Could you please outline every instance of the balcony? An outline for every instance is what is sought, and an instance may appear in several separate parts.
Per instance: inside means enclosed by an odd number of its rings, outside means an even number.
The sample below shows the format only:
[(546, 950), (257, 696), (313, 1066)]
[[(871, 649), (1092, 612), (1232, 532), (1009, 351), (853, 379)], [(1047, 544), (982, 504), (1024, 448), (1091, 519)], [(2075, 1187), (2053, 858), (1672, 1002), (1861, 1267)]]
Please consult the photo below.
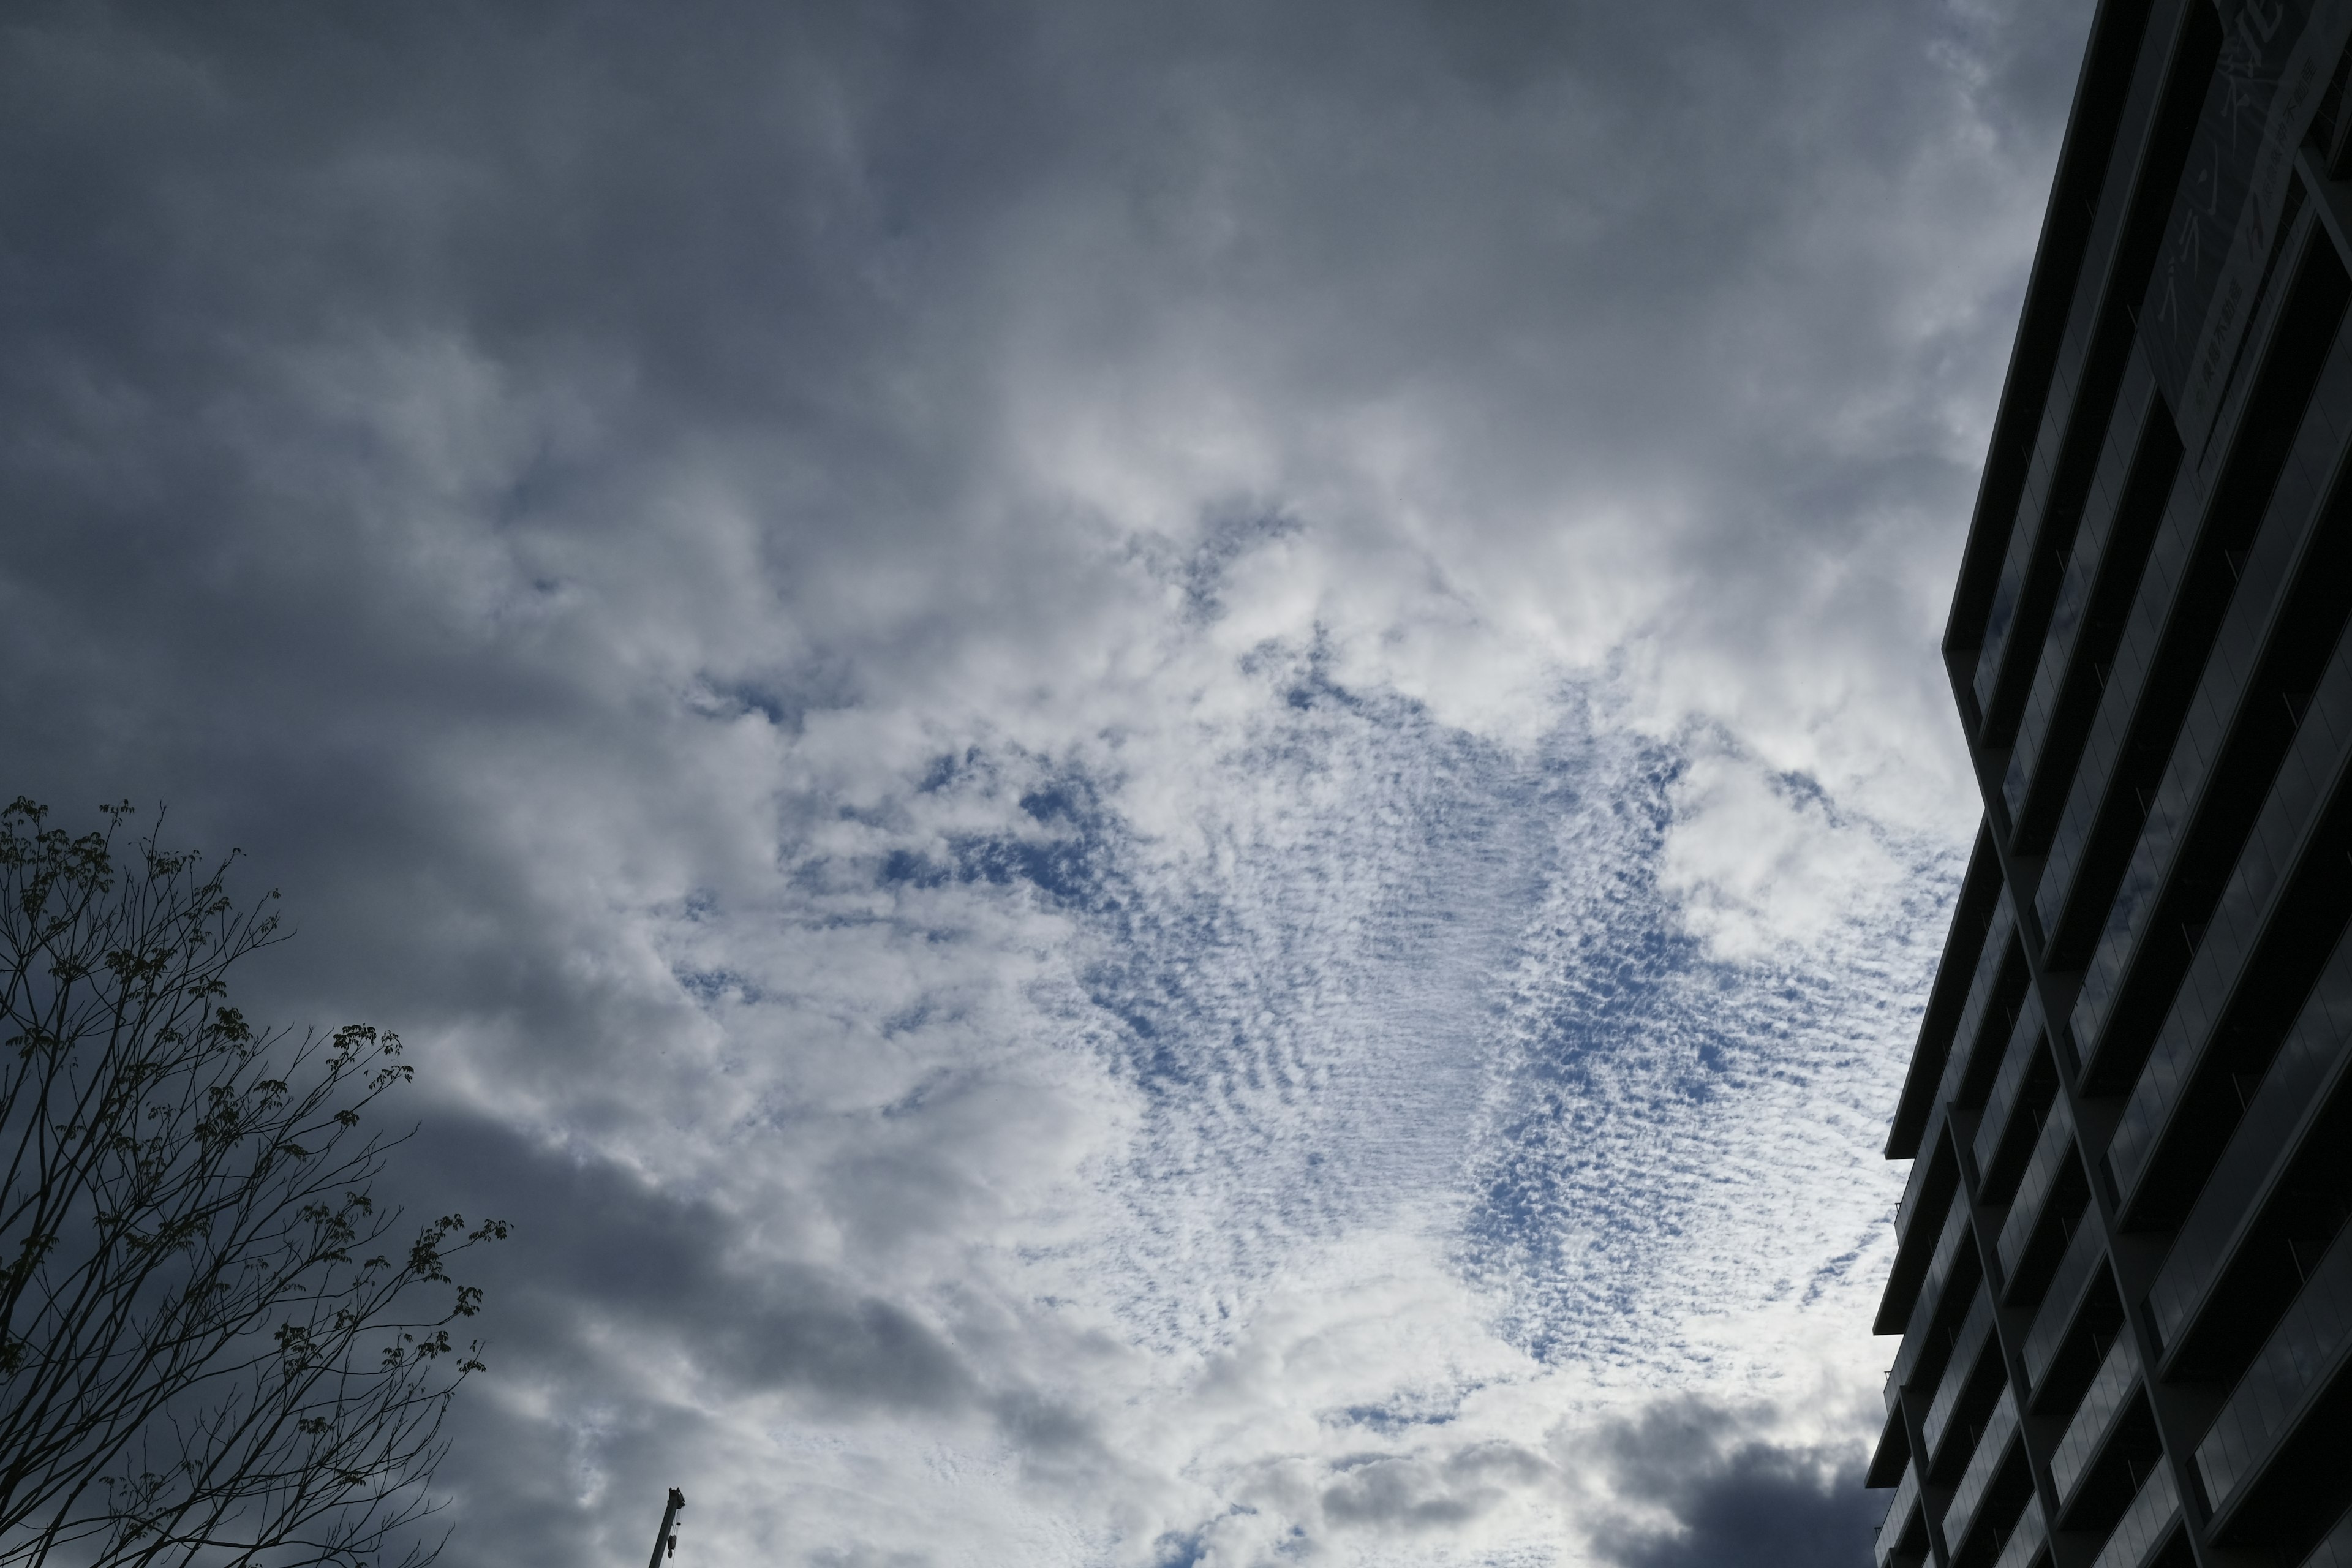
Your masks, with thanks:
[(2006, 1044), (1974, 1142), (1975, 1165), (1981, 1183), (1979, 1200), (1991, 1205), (2009, 1202), (2022, 1161), (2055, 1095), (2057, 1081), (2044, 1046), (2044, 1021), (2039, 998), (2029, 995)]
[(2004, 1389), (1988, 1415), (1969, 1464), (1955, 1489), (1943, 1519), (1946, 1540), (1957, 1551), (1968, 1539), (1979, 1510), (2018, 1436), (2019, 1417), (2013, 1390)]
[[(2129, 141), (2118, 141), (2113, 157), (2104, 155), (2098, 195), (2078, 187), (2063, 205), (2053, 200), (2052, 231), (2044, 245), (2062, 246), (2057, 215), (2078, 210), (2089, 219), (2059, 327), (2039, 298), (2028, 299), (2027, 321), (2048, 321), (2054, 350), (2040, 390), (2044, 399), (2029, 448), (2017, 427), (2019, 466), (2002, 475), (2014, 487), (1998, 575), (1990, 573), (1973, 628), (1973, 664), (1954, 666), (1955, 678), (1966, 670), (1971, 739), (1980, 744), (2007, 747), (2042, 645), (2049, 638), (2060, 571), (2077, 544), (2079, 525), (2095, 481), (2109, 475), (2099, 461), (2112, 426), (2137, 425), (2132, 412), (2147, 397), (2145, 363), (2127, 340), (2100, 327), (2115, 318), (2120, 294), (2132, 288), (2114, 271), (2119, 234), (2142, 200), (2135, 150)], [(2132, 73), (2135, 109), (2155, 102), (2158, 76), (2146, 68)], [(2152, 139), (2157, 118), (2142, 110), (2126, 121)], [(1964, 613), (1957, 603), (1946, 646), (1950, 650)], [(2004, 400), (2001, 435), (2008, 435), (2011, 405)], [(1995, 458), (1988, 462), (1988, 494), (1992, 489)], [(1963, 594), (1976, 572), (1963, 572)]]
[(1961, 1054), (1969, 1050), (1981, 1029), (2016, 933), (2014, 916), (2009, 899), (1998, 899), (1978, 959), (1955, 1033), (1953, 1050)]
[[(2341, 1134), (2322, 1125), (2336, 1119), (2336, 1102), (2344, 1091), (2342, 1043), (2352, 1027), (2352, 942), (2341, 942), (2208, 1181), (2187, 1216), (2148, 1297), (2148, 1306), (2168, 1364), (2218, 1307), (2216, 1296), (2266, 1207), (2297, 1179), (2290, 1171), (2323, 1156), (2312, 1140)], [(2306, 1171), (2300, 1179), (2308, 1184), (2319, 1173)]]
[(2074, 1124), (2066, 1101), (2058, 1101), (2042, 1130), (1998, 1241), (1997, 1255), (2001, 1273), (2003, 1300), (2023, 1306), (2038, 1300), (2072, 1237), (2072, 1225), (2089, 1196), (2075, 1147)]
[(2189, 1208), (2234, 1130), (2241, 1106), (2231, 1082), (2252, 1083), (2264, 1075), (2295, 1034), (2304, 1000), (2323, 975), (2352, 910), (2352, 885), (2342, 876), (2336, 846), (2352, 815), (2352, 777), (2346, 774), (2346, 743), (2352, 739), (2352, 647), (2336, 658), (2262, 808), (2261, 817), (2240, 857), (2139, 1070), (2107, 1156), (2129, 1225), (2169, 1227)]
[[(2063, 777), (2071, 773), (2075, 751), (2067, 742), (2086, 723), (2096, 689), (2090, 666), (2111, 656), (2115, 632), (2100, 635), (2106, 621), (2120, 621), (2138, 576), (2155, 521), (2147, 473), (2168, 479), (2178, 458), (2178, 440), (2165, 444), (2159, 459), (2150, 463), (2146, 435), (2155, 384), (2144, 356), (2135, 342), (2101, 455), (2088, 505), (2062, 582), (2032, 688), (2027, 698), (2002, 787), (2003, 802), (2019, 836), (2011, 847), (2031, 854), (2040, 840), (2026, 826), (2029, 797), (2048, 801), (2058, 791), (2059, 782), (2037, 778), (2045, 742), (2055, 738), (2054, 767)], [(2111, 539), (2119, 560), (2108, 560)]]
[(1900, 1332), (1913, 1310), (1938, 1234), (1926, 1227), (1943, 1223), (1958, 1184), (1958, 1163), (1952, 1141), (1943, 1125), (1940, 1102), (1929, 1125), (1927, 1152), (1916, 1158), (1895, 1215), (1896, 1252), (1874, 1326), (1874, 1333)]
[(1927, 1557), (1926, 1521), (1922, 1510), (1917, 1466), (1906, 1467), (1904, 1478), (1895, 1492), (1878, 1533), (1875, 1550), (1878, 1568), (1911, 1568)]
[(2031, 1498), (2009, 1533), (1994, 1568), (2030, 1568), (2042, 1551), (2047, 1540), (2046, 1525), (2038, 1498)]
[(2211, 1503), (2215, 1533), (2230, 1531), (2233, 1516), (2352, 1353), (2352, 1231), (2347, 1231), (2328, 1247), (2284, 1317), (2238, 1384), (2197, 1452), (2196, 1461)]
[(2103, 1454), (2140, 1383), (2140, 1367), (2127, 1334), (2119, 1334), (2113, 1342), (2052, 1458), (2051, 1471), (2058, 1495), (2063, 1522), (2077, 1500), (2084, 1483)]
[(1966, 1194), (1956, 1192), (1908, 1321), (1894, 1372), (1900, 1384), (1907, 1388), (1940, 1373), (1944, 1346), (1936, 1342), (1931, 1329), (1942, 1313), (1947, 1289), (1958, 1274), (1973, 1288), (1977, 1262)]
[(2002, 900), (1991, 927), (1937, 1089), (1937, 1102), (1972, 1108), (1983, 1104), (1998, 1058), (1992, 1054), (2007, 1044), (2030, 994), (2027, 966), (2007, 900)]
[(2179, 1494), (2170, 1467), (2159, 1461), (2126, 1510), (2094, 1563), (2094, 1568), (2148, 1568), (2168, 1543), (2181, 1515)]
[(2300, 1568), (2352, 1568), (2352, 1510), (2347, 1510), (2318, 1545), (2303, 1562)]
[(1911, 1456), (1907, 1432), (1898, 1399), (1890, 1395), (1885, 1420), (1865, 1472), (1864, 1485), (1869, 1489), (1882, 1489), (1898, 1485), (1903, 1472), (1910, 1465)]
[[(1916, 1159), (1932, 1119), (1933, 1100), (1994, 910), (2001, 901), (2002, 873), (1992, 843), (1990, 824), (1980, 824), (1898, 1102), (1885, 1149), (1888, 1159)], [(1895, 1324), (1909, 1308), (1907, 1301), (1898, 1303), (1891, 1315)]]
[(2102, 1277), (2105, 1255), (2097, 1226), (2080, 1226), (2070, 1240), (2027, 1336), (2023, 1354), (2029, 1393), (2037, 1398), (2094, 1283)]
[(1976, 1365), (1990, 1337), (1993, 1321), (1993, 1306), (1990, 1295), (1980, 1290), (1954, 1340), (1953, 1347), (1921, 1429), (1931, 1471), (1940, 1470), (1945, 1461), (1945, 1440), (1955, 1413), (1960, 1410)]
[(2160, 645), (2182, 569), (2191, 552), (2199, 518), (2194, 486), (2175, 488), (2112, 662), (2033, 896), (2037, 921), (2047, 941), (2055, 935), (2075, 894), (2075, 883), (2087, 860), (2095, 865), (2099, 829), (2109, 814), (2102, 809), (2114, 785), (2118, 762), (2127, 754), (2129, 734)]

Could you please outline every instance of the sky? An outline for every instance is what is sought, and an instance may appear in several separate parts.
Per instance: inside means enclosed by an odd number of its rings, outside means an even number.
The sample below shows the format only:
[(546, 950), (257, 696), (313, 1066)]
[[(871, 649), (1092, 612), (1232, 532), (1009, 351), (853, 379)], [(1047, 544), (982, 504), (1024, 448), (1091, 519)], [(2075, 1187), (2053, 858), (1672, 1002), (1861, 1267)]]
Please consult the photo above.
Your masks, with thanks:
[(80, 827), (126, 796), (175, 844), (243, 850), (242, 888), (279, 889), (297, 939), (246, 964), (237, 998), (269, 1022), (396, 1028), (419, 1071), (389, 1192), (516, 1226), (481, 1267), (488, 1367), (458, 1402), (439, 1485), (449, 1564), (635, 1564), (677, 1484), (686, 1568), (1419, 1564), (1647, 1568), (1865, 1563), (1884, 1498), (1859, 1488), (1892, 1343), (1869, 1335), (1904, 1171), (1880, 1152), (1977, 812), (1936, 648), (2086, 29), (2084, 0), (1296, 0), (295, 5), (22, 0), (0, 17), (0, 784)]

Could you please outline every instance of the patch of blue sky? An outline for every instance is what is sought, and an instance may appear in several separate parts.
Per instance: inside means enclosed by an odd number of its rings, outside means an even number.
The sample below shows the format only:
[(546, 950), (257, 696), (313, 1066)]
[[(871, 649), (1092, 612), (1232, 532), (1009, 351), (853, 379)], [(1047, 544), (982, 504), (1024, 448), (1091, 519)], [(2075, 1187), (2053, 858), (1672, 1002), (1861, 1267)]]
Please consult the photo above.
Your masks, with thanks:
[(1889, 900), (1864, 897), (1826, 939), (1755, 963), (1717, 963), (1682, 927), (1678, 904), (1658, 883), (1666, 782), (1654, 768), (1621, 771), (1625, 832), (1570, 834), (1572, 851), (1555, 865), (1557, 913), (1532, 923), (1493, 1072), (1487, 1123), (1468, 1164), (1478, 1200), (1462, 1231), (1461, 1264), (1505, 1300), (1504, 1331), (1538, 1357), (1671, 1368), (1692, 1351), (1679, 1341), (1693, 1313), (1734, 1313), (1807, 1280), (1807, 1296), (1850, 1274), (1882, 1216), (1885, 1176), (1866, 1167), (1896, 1082), (1954, 870), (1934, 848), (1907, 846), (1908, 890)]
[[(1599, 728), (1572, 690), (1544, 743), (1521, 751), (1444, 726), (1408, 697), (1345, 689), (1322, 670), (1280, 678), (1305, 703), (1277, 702), (1219, 760), (1220, 786), (1202, 795), (1199, 847), (1180, 854), (1140, 838), (1118, 815), (1117, 783), (1065, 769), (1020, 797), (1020, 830), (950, 840), (934, 858), (886, 861), (885, 879), (1028, 886), (1071, 921), (1080, 1031), (1142, 1103), (1140, 1129), (1100, 1180), (1129, 1220), (1107, 1240), (1123, 1312), (1145, 1342), (1207, 1347), (1234, 1331), (1255, 1293), (1303, 1246), (1371, 1226), (1421, 1224), (1493, 1303), (1497, 1330), (1535, 1358), (1663, 1368), (1679, 1357), (1677, 1317), (1811, 1289), (1853, 1268), (1883, 1197), (1866, 1178), (1823, 1200), (1805, 1173), (1851, 1161), (1891, 1097), (1951, 869), (1914, 846), (1911, 892), (1864, 905), (1829, 941), (1759, 963), (1711, 961), (1658, 878), (1681, 762), (1673, 745)], [(1823, 814), (1826, 831), (1870, 832), (1870, 824)]]

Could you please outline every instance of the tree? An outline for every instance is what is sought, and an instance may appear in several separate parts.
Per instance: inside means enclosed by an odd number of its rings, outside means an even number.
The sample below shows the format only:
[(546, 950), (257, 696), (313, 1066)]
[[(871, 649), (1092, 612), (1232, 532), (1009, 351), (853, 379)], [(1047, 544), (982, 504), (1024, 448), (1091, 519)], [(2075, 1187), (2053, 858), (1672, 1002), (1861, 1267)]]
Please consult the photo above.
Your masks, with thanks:
[(107, 809), (108, 827), (77, 837), (45, 825), (45, 808), (20, 797), (0, 816), (0, 1568), (59, 1564), (373, 1564), (405, 1540), (411, 1565), (438, 1554), (413, 1528), (428, 1512), (444, 1412), (478, 1360), (479, 1342), (455, 1343), (450, 1328), (478, 1312), (482, 1293), (448, 1274), (455, 1254), (505, 1237), (509, 1227), (445, 1215), (395, 1242), (402, 1215), (372, 1195), (394, 1139), (362, 1126), (381, 1098), (412, 1078), (396, 1036), (357, 1024), (325, 1034), (256, 1029), (228, 1000), (225, 974), (236, 962), (282, 940), (269, 895), (241, 908), (225, 886), (233, 861), (161, 848), (153, 835), (125, 844), (128, 805)]

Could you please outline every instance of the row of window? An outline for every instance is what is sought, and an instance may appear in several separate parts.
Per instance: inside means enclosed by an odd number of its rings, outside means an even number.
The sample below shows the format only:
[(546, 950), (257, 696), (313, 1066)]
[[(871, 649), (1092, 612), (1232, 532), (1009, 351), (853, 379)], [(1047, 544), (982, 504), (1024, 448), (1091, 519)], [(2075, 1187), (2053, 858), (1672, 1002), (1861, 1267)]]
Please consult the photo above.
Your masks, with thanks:
[[(2269, 1547), (2279, 1563), (2352, 1566), (2352, 1470), (2334, 1449), (2352, 1430), (2352, 643), (2351, 334), (2336, 196), (2293, 186), (2210, 437), (2188, 449), (2132, 325), (2221, 42), (2208, 5), (2100, 67), (2150, 7), (2105, 6), (2074, 135), (2142, 127), (2135, 145), (2069, 161), (2084, 210), (2070, 230), (2054, 206), (2013, 377), (2047, 374), (2031, 419), (2009, 407), (1990, 463), (1987, 503), (2021, 519), (1995, 558), (1972, 545), (1947, 648), (1990, 807), (1887, 1152), (1916, 1162), (1897, 1218), (1898, 1255), (1876, 1327), (1906, 1336), (1888, 1385), (1889, 1422), (1869, 1479), (1896, 1489), (1877, 1545), (1881, 1563), (2032, 1568), (2057, 1531), (2095, 1547), (2097, 1568), (2189, 1562), (2186, 1518), (2220, 1543)], [(2315, 123), (2321, 167), (2346, 161), (2342, 66)], [(2072, 293), (2042, 285), (2054, 241)]]

